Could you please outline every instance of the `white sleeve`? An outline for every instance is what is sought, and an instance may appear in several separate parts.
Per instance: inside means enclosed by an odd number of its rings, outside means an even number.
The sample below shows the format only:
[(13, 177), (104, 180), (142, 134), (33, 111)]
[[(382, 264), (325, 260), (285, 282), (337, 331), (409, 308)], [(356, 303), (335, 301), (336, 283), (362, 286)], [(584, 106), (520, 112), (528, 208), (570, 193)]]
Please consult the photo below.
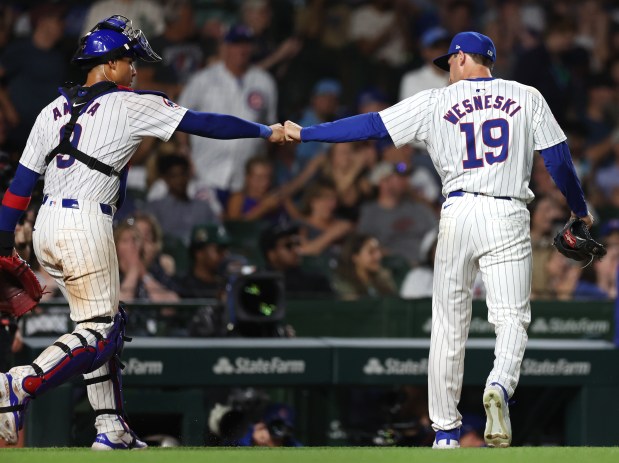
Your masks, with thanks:
[(270, 98), (268, 111), (267, 116), (267, 120), (264, 124), (269, 125), (276, 123), (278, 119), (277, 118), (277, 109), (278, 95), (276, 86), (274, 80), (271, 78), (269, 78), (269, 96)]
[(533, 138), (535, 150), (541, 150), (555, 145), (567, 139), (551, 111), (546, 101), (536, 89), (534, 93), (537, 98), (537, 104), (534, 111), (533, 119)]
[[(26, 145), (19, 162), (24, 166), (33, 171), (41, 174), (46, 170), (45, 157), (51, 150), (45, 149), (45, 136), (43, 128), (45, 127), (43, 120), (43, 110), (38, 116), (32, 128), (26, 143)], [(60, 136), (59, 134), (56, 141), (55, 139), (55, 144), (60, 143)]]
[(380, 112), (378, 112), (394, 143), (398, 148), (413, 141), (422, 142), (428, 138), (430, 123), (429, 110), (429, 101), (434, 89), (420, 92)]
[(168, 99), (158, 95), (133, 93), (128, 95), (125, 101), (127, 111), (128, 123), (132, 134), (139, 137), (148, 136), (155, 137), (164, 141), (168, 141), (177, 128), (187, 110), (185, 107), (180, 106)]

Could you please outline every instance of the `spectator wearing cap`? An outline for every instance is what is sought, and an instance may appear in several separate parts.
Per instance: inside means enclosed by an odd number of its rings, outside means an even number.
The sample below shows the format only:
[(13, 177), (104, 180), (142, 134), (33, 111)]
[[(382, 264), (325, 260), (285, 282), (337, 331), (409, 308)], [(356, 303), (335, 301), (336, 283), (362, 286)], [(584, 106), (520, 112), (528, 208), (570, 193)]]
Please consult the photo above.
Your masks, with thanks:
[(390, 106), (390, 101), (383, 91), (375, 87), (368, 87), (360, 92), (357, 98), (357, 110), (358, 114), (364, 114), (372, 112), (378, 112)]
[(398, 254), (405, 257), (411, 266), (418, 264), (421, 259), (420, 243), (426, 233), (438, 226), (437, 219), (433, 211), (423, 203), (413, 200), (408, 194), (408, 177), (399, 172), (395, 164), (383, 161), (376, 165), (370, 174), (370, 180), (378, 190), (377, 200), (362, 205), (357, 232), (374, 235), (384, 248), (385, 254)]
[(189, 160), (183, 156), (174, 154), (159, 157), (157, 164), (159, 174), (167, 186), (167, 195), (160, 199), (149, 201), (144, 209), (155, 216), (160, 225), (164, 235), (176, 238), (186, 246), (190, 244), (192, 229), (199, 224), (220, 224), (220, 219), (208, 202), (190, 198), (188, 194), (188, 187), (190, 179), (190, 167)]
[[(330, 79), (322, 79), (315, 84), (312, 93), (310, 104), (304, 111), (301, 119), (299, 123), (303, 126), (313, 125), (332, 121), (337, 117), (342, 87), (338, 80)], [(319, 142), (299, 143), (296, 149), (295, 164), (295, 170), (298, 172), (302, 171), (311, 160), (328, 149), (328, 144)]]
[(17, 150), (22, 151), (38, 113), (52, 100), (58, 96), (58, 86), (65, 82), (67, 74), (66, 60), (58, 46), (64, 32), (66, 8), (59, 4), (41, 3), (30, 10), (30, 19), (32, 27), (32, 33), (30, 37), (10, 42), (0, 57), (0, 112), (3, 112), (11, 129), (8, 134), (9, 144)]
[(301, 263), (299, 227), (286, 224), (282, 224), (265, 229), (260, 236), (260, 248), (264, 258), (266, 269), (281, 272), (284, 277), (285, 295), (293, 297), (303, 297), (332, 294), (332, 289), (328, 278), (321, 274), (309, 272), (302, 269)]
[(220, 272), (228, 253), (229, 237), (224, 227), (220, 225), (207, 224), (197, 226), (193, 229), (189, 251), (191, 264), (189, 274), (179, 279), (179, 293), (182, 298), (220, 298), (225, 283)]
[[(221, 61), (211, 65), (196, 73), (180, 95), (179, 104), (192, 110), (229, 114), (251, 121), (270, 125), (276, 122), (277, 92), (274, 80), (266, 71), (250, 64), (253, 45), (253, 35), (247, 27), (242, 25), (236, 25), (231, 27), (225, 35), (221, 47)], [(244, 177), (244, 166), (248, 159), (265, 151), (265, 142), (259, 138), (254, 139), (220, 140), (179, 134), (181, 149), (190, 153), (200, 185), (218, 189), (224, 206), (228, 194), (242, 189)]]
[(436, 66), (432, 62), (435, 57), (444, 54), (449, 47), (450, 41), (449, 33), (444, 29), (440, 27), (434, 27), (424, 32), (420, 40), (421, 48), (420, 52), (424, 64), (418, 69), (406, 73), (401, 80), (400, 87), (399, 99), (403, 100), (412, 96), (424, 90), (443, 87), (448, 84), (449, 76)]
[(151, 46), (163, 59), (163, 63), (154, 63), (144, 62), (139, 64), (139, 78), (137, 82), (140, 88), (165, 92), (171, 100), (175, 100), (193, 74), (204, 66), (205, 52), (198, 39), (194, 11), (190, 0), (170, 0), (165, 3), (164, 10), (165, 28), (162, 34), (154, 37), (150, 42)]

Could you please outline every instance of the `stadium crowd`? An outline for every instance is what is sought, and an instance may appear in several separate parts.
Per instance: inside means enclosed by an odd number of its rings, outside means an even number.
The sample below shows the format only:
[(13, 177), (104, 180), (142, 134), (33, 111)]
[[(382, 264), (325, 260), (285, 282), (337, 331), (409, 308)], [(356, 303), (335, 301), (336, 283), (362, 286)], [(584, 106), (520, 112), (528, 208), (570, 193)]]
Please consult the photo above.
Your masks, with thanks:
[[(446, 85), (446, 75), (431, 64), (431, 58), (445, 51), (453, 34), (470, 28), (488, 34), (496, 43), (498, 59), (493, 75), (538, 87), (566, 132), (575, 165), (597, 221), (593, 233), (609, 247), (608, 257), (582, 269), (552, 250), (551, 237), (570, 215), (565, 202), (537, 155), (532, 177), (531, 229), (534, 252), (533, 299), (615, 299), (619, 250), (619, 10), (612, 1), (594, 0), (525, 1), (521, 0), (331, 0), (235, 0), (101, 0), (53, 2), (6, 1), (0, 7), (0, 178), (4, 192), (38, 111), (57, 95), (57, 87), (67, 80), (81, 82), (80, 70), (67, 64), (80, 36), (102, 17), (123, 13), (145, 32), (164, 62), (151, 66), (139, 63), (135, 88), (165, 91), (176, 103), (196, 110), (227, 113), (266, 124), (291, 119), (303, 125), (329, 121), (342, 116), (377, 111), (422, 90)], [(218, 297), (226, 270), (234, 261), (282, 272), (289, 295), (337, 295), (343, 299), (383, 295), (428, 296), (438, 215), (443, 198), (438, 177), (422, 146), (397, 148), (385, 141), (327, 145), (316, 143), (268, 147), (260, 139), (221, 141), (181, 135), (166, 143), (145, 140), (132, 162), (125, 201), (115, 217), (123, 299), (170, 302), (189, 297)], [(25, 222), (32, 223), (40, 201), (34, 200)], [(476, 297), (485, 297), (480, 278), (474, 289)], [(42, 278), (51, 289), (54, 281), (39, 269)]]
[[(573, 160), (596, 219), (593, 234), (609, 247), (606, 258), (583, 268), (554, 251), (550, 242), (569, 216), (569, 208), (537, 155), (530, 185), (537, 198), (530, 204), (534, 270), (532, 299), (616, 299), (619, 258), (619, 8), (612, 0), (73, 0), (51, 2), (5, 0), (0, 5), (0, 193), (6, 191), (37, 113), (57, 95), (57, 88), (66, 81), (83, 82), (81, 70), (68, 64), (80, 37), (98, 21), (113, 14), (125, 15), (144, 31), (163, 63), (137, 63), (136, 88), (162, 91), (178, 104), (194, 110), (226, 113), (269, 125), (289, 119), (308, 125), (383, 109), (422, 90), (446, 85), (448, 76), (433, 65), (431, 59), (446, 52), (452, 36), (463, 30), (477, 30), (490, 36), (497, 47), (496, 78), (513, 79), (540, 89), (566, 133)], [(115, 237), (121, 275), (121, 300), (171, 303), (190, 298), (226, 298), (225, 284), (230, 275), (247, 266), (282, 273), (288, 297), (338, 297), (345, 300), (392, 295), (411, 298), (430, 297), (438, 215), (443, 199), (438, 175), (422, 146), (394, 147), (390, 142), (374, 141), (328, 145), (315, 142), (297, 145), (267, 146), (261, 139), (224, 141), (178, 135), (166, 143), (145, 139), (134, 157), (127, 181), (127, 194), (115, 217)], [(53, 279), (40, 268), (30, 249), (32, 226), (43, 195), (39, 187), (17, 236), (18, 251), (29, 259), (48, 291), (46, 299), (60, 296)], [(213, 336), (211, 307), (197, 311), (189, 333), (186, 326), (168, 327), (167, 333)], [(272, 416), (263, 419), (244, 440), (255, 446), (265, 427), (272, 428)], [(281, 442), (291, 438), (291, 424), (277, 415)], [(411, 387), (399, 393), (419, 408), (419, 390)], [(484, 298), (484, 284), (478, 277), (473, 289), (476, 298)], [(133, 334), (152, 334), (148, 319)], [(414, 410), (424, 428), (428, 428), (425, 411)], [(161, 315), (173, 321), (175, 310), (164, 307)], [(467, 425), (479, 442), (475, 417)], [(367, 404), (367, 394), (349, 399)]]

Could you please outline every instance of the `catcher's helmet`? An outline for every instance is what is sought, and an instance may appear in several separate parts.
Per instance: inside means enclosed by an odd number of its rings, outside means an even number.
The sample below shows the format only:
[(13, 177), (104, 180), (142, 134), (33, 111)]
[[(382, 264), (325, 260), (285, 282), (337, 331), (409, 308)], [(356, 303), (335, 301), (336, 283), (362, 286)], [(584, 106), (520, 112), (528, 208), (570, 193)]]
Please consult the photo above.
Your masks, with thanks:
[(133, 29), (131, 20), (121, 15), (114, 15), (96, 24), (85, 36), (81, 38), (79, 46), (72, 59), (73, 63), (84, 66), (90, 66), (125, 57), (139, 58), (145, 61), (154, 62), (160, 61), (161, 57), (153, 51), (142, 31)]

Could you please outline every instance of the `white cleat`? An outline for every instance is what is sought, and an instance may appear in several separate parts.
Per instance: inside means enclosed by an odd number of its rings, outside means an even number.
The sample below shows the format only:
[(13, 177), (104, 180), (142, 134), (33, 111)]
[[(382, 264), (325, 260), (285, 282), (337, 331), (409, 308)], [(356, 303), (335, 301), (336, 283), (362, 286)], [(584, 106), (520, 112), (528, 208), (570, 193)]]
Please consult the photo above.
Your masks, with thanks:
[(493, 383), (484, 389), (483, 399), (483, 403), (486, 415), (486, 425), (484, 433), (484, 438), (488, 447), (494, 447), (505, 448), (510, 446), (512, 438), (511, 424), (509, 414), (509, 410), (504, 389), (497, 383)]
[(148, 446), (145, 442), (141, 441), (133, 431), (129, 430), (130, 431), (124, 431), (101, 433), (97, 435), (95, 440), (91, 447), (94, 450), (102, 451), (113, 450), (139, 450), (147, 448)]
[(436, 432), (436, 436), (432, 448), (435, 449), (453, 449), (460, 448), (459, 437), (460, 439), (460, 429), (458, 428), (453, 430), (445, 431), (440, 430)]

